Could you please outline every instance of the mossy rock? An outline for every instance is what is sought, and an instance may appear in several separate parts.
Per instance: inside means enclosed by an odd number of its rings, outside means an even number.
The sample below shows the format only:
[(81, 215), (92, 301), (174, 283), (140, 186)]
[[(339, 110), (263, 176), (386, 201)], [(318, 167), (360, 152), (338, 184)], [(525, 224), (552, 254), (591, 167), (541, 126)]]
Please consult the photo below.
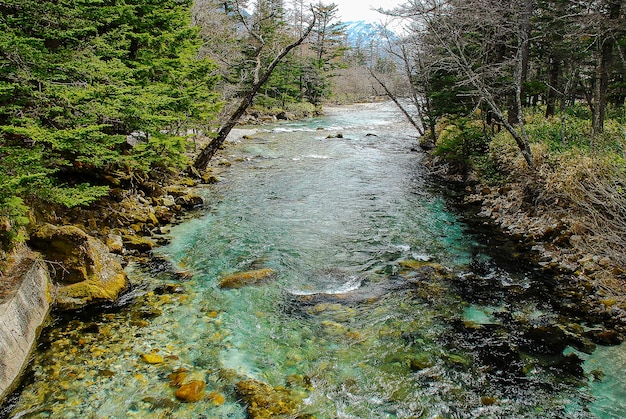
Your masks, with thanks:
[(184, 402), (195, 402), (199, 401), (203, 399), (205, 394), (206, 383), (201, 380), (193, 380), (189, 382), (182, 385), (175, 393), (176, 398)]
[(123, 241), (126, 248), (132, 250), (136, 250), (140, 252), (146, 252), (151, 250), (154, 246), (154, 242), (150, 239), (146, 237), (142, 237), (134, 235), (127, 235), (123, 237)]
[(115, 301), (118, 297), (128, 286), (128, 280), (119, 261), (109, 250), (103, 242), (87, 234), (76, 226), (66, 226), (58, 227), (50, 224), (46, 224), (33, 233), (29, 242), (31, 246), (40, 251), (48, 263), (51, 279), (57, 286), (55, 299), (57, 307), (68, 310), (79, 309), (90, 304)]
[(234, 289), (258, 284), (268, 279), (274, 275), (275, 271), (269, 268), (265, 268), (256, 270), (240, 272), (222, 277), (219, 283), (220, 288), (229, 289)]
[(214, 184), (219, 182), (220, 180), (221, 179), (217, 176), (213, 174), (209, 173), (206, 173), (202, 175), (202, 179), (203, 183), (210, 184)]
[(248, 419), (262, 419), (290, 416), (295, 416), (297, 407), (297, 402), (286, 389), (276, 389), (266, 383), (252, 379), (247, 379), (237, 383), (235, 387), (238, 396), (246, 406)]
[(192, 209), (204, 205), (204, 200), (201, 196), (191, 193), (186, 194), (176, 198), (175, 202), (183, 208), (188, 209)]

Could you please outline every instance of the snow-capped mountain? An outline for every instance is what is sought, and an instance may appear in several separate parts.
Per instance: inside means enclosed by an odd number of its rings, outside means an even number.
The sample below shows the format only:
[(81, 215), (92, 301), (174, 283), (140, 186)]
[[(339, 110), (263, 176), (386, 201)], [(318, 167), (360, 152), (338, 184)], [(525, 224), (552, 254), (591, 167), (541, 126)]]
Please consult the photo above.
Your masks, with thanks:
[(394, 41), (397, 37), (393, 32), (378, 23), (374, 23), (360, 20), (362, 21), (343, 22), (343, 28), (346, 33), (348, 45), (354, 48), (361, 48), (371, 44), (386, 43), (388, 38)]

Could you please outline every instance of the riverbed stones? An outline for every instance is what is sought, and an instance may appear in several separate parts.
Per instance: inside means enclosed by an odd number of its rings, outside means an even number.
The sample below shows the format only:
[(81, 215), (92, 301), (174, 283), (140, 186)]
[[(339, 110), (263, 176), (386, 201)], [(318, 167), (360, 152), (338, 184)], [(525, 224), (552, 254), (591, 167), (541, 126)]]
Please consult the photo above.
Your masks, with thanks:
[(109, 249), (109, 251), (116, 254), (120, 254), (120, 255), (124, 253), (124, 244), (121, 235), (111, 233), (107, 236), (106, 240), (106, 244)]
[(138, 236), (133, 234), (123, 235), (123, 242), (125, 247), (130, 250), (135, 250), (139, 252), (147, 252), (151, 250), (155, 245), (154, 241), (147, 237)]
[(191, 209), (202, 206), (204, 202), (203, 198), (197, 194), (191, 193), (186, 194), (178, 197), (175, 202), (183, 208), (187, 209)]
[(245, 405), (247, 410), (247, 417), (250, 419), (263, 419), (279, 417), (290, 415), (295, 415), (297, 404), (295, 400), (290, 396), (289, 391), (283, 388), (274, 388), (268, 384), (254, 379), (247, 379), (238, 382), (235, 386), (236, 392), (238, 396)]
[(71, 225), (59, 227), (49, 224), (45, 224), (31, 235), (30, 243), (32, 247), (42, 252), (44, 258), (48, 265), (51, 278), (56, 286), (55, 301), (58, 308), (68, 310), (78, 309), (90, 304), (116, 301), (118, 297), (128, 286), (127, 278), (119, 261), (100, 240), (86, 234), (83, 230)]
[(269, 279), (275, 275), (275, 270), (268, 268), (264, 268), (262, 269), (240, 272), (225, 276), (220, 279), (219, 284), (220, 288), (227, 289), (235, 289), (247, 286), (256, 285)]
[(164, 362), (164, 358), (160, 355), (155, 353), (146, 353), (148, 354), (143, 354), (141, 355), (141, 359), (148, 364), (160, 364)]
[(193, 380), (180, 386), (175, 393), (176, 398), (184, 402), (195, 402), (199, 401), (203, 399), (206, 385), (205, 381), (199, 380)]

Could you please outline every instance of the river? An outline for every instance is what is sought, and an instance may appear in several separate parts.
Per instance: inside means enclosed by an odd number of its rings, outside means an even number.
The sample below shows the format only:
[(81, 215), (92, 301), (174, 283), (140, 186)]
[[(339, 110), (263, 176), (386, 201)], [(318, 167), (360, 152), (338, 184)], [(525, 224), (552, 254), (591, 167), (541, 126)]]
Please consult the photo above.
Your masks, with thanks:
[[(101, 312), (69, 317), (57, 316), (53, 325), (45, 330), (23, 386), (2, 413), (5, 417), (60, 418), (245, 418), (248, 413), (233, 388), (243, 381), (268, 383), (268, 396), (290, 418), (599, 418), (626, 417), (626, 352), (623, 346), (596, 346), (591, 338), (598, 327), (564, 309), (552, 290), (553, 278), (524, 261), (515, 245), (476, 225), (468, 225), (460, 213), (451, 208), (441, 185), (431, 180), (412, 130), (391, 103), (330, 108), (325, 116), (297, 122), (283, 122), (233, 135), (222, 157), (230, 163), (215, 166), (222, 181), (199, 189), (208, 204), (170, 232), (171, 243), (156, 250), (154, 263), (126, 268), (134, 288), (121, 305)], [(232, 290), (218, 287), (223, 275), (258, 269), (275, 272), (261, 283)], [(200, 401), (183, 403), (175, 398), (177, 376), (207, 384)], [(162, 269), (166, 261), (194, 275), (184, 281)]]

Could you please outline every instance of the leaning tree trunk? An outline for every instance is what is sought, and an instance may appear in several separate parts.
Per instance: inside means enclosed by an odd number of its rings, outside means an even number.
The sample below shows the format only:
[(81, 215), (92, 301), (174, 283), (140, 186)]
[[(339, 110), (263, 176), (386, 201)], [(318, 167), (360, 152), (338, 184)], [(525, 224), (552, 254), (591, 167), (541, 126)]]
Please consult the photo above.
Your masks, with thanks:
[(194, 167), (199, 170), (205, 170), (208, 164), (211, 159), (222, 145), (231, 131), (235, 126), (241, 117), (252, 103), (257, 93), (270, 77), (273, 71), (280, 61), (294, 48), (301, 44), (310, 33), (316, 20), (316, 15), (313, 13), (313, 21), (299, 39), (282, 49), (270, 64), (263, 74), (261, 74), (252, 86), (245, 94), (238, 107), (230, 116), (228, 120), (219, 130), (216, 137), (210, 143), (204, 147), (194, 161)]
[(385, 91), (386, 95), (392, 100), (407, 119), (411, 124), (419, 132), (420, 136), (424, 136), (424, 130), (421, 124), (417, 122), (400, 102), (396, 95), (393, 94), (384, 83), (384, 82), (377, 77), (372, 69), (368, 68), (370, 74), (378, 83)]

